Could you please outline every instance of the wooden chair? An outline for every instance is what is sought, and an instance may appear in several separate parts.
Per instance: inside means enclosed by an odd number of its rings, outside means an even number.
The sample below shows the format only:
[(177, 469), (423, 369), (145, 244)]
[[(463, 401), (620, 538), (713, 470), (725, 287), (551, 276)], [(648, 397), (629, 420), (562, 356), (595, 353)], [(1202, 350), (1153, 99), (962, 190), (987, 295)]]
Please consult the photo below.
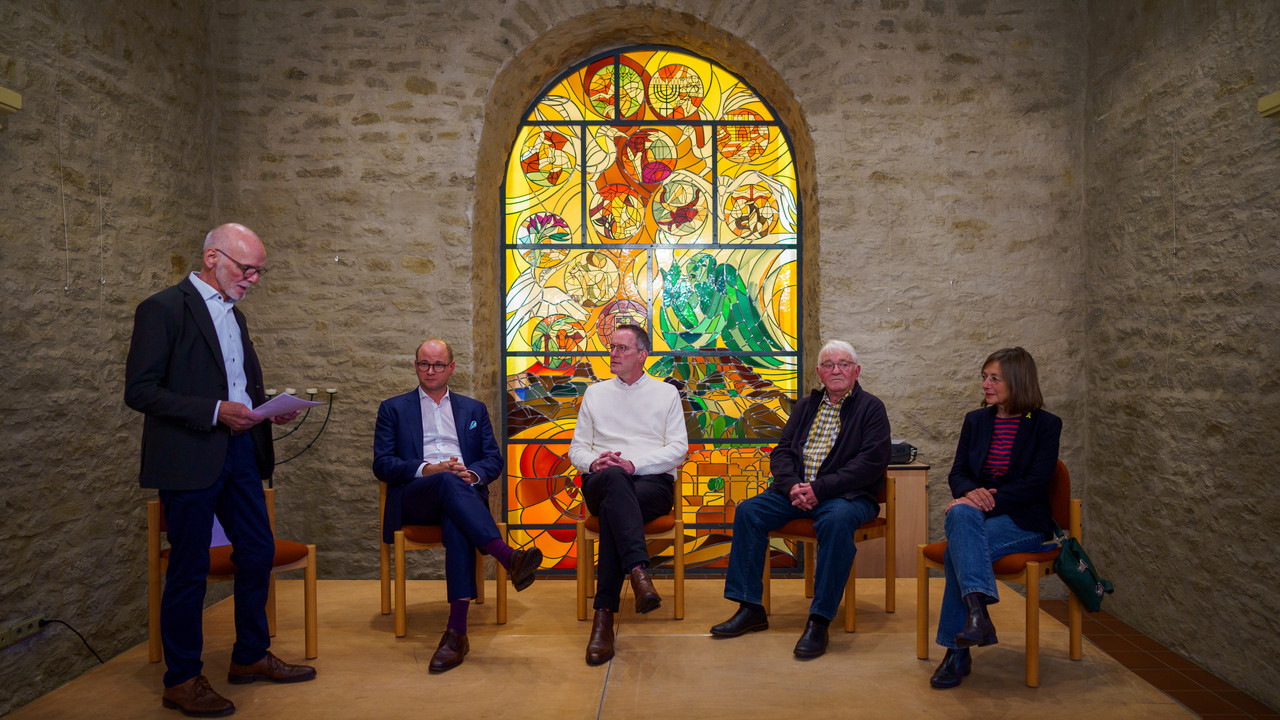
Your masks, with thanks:
[[(896, 595), (896, 479), (886, 474), (885, 480), (877, 499), (884, 507), (882, 515), (859, 527), (855, 534), (855, 543), (859, 544), (872, 539), (883, 538), (885, 542), (885, 613), (895, 613)], [(779, 538), (800, 543), (804, 546), (804, 573), (806, 597), (812, 598), (814, 593), (814, 570), (817, 542), (813, 521), (809, 519), (796, 519), (769, 533), (770, 538)], [(856, 621), (856, 556), (845, 586), (845, 632), (854, 632)], [(771, 610), (770, 553), (766, 551), (766, 560), (763, 577), (763, 604), (767, 613)]]
[[(308, 660), (317, 657), (318, 639), (316, 601), (316, 546), (281, 539), (277, 537), (268, 593), (267, 614), (270, 636), (276, 636), (276, 612), (275, 577), (277, 573), (300, 568), (304, 570), (305, 655)], [(162, 656), (162, 645), (160, 628), (161, 578), (168, 565), (169, 549), (161, 547), (161, 534), (167, 532), (162, 504), (158, 499), (147, 502), (148, 564), (148, 596), (149, 662), (159, 662)], [(235, 566), (230, 559), (232, 548), (229, 544), (210, 548), (210, 569), (208, 578), (211, 583), (234, 580)], [(264, 495), (271, 526), (274, 535), (274, 488), (265, 488)]]
[[(382, 529), (387, 491), (387, 483), (379, 481), (379, 532), (381, 599), (381, 615), (392, 613), (391, 586), (391, 561), (394, 553), (395, 601), (395, 635), (403, 638), (407, 633), (406, 590), (406, 551), (437, 548), (443, 549), (441, 527), (437, 525), (405, 525), (393, 534), (393, 544), (382, 542)], [(497, 564), (498, 594), (497, 623), (506, 623), (506, 569)], [(476, 552), (476, 564), (477, 604), (483, 604), (485, 599), (485, 586), (484, 555)], [(499, 530), (505, 542), (507, 532), (505, 524), (499, 524)]]
[[(673, 507), (670, 513), (646, 523), (643, 528), (645, 541), (668, 540), (672, 543), (674, 556), (673, 561), (675, 589), (674, 598), (675, 620), (683, 619), (685, 610), (685, 576), (683, 502), (678, 467), (674, 487)], [(584, 500), (582, 504), (583, 516), (576, 524), (577, 553), (577, 608), (579, 620), (587, 620), (587, 598), (594, 595), (595, 541), (599, 539), (599, 518), (589, 514)]]
[[(1039, 687), (1039, 580), (1055, 573), (1053, 565), (1060, 551), (1056, 547), (1045, 552), (1017, 553), (1004, 556), (993, 563), (996, 578), (1002, 581), (1023, 584), (1026, 588), (1026, 647), (1025, 680), (1027, 687)], [(928, 568), (943, 570), (947, 542), (918, 545), (917, 574), (917, 654), (920, 659), (928, 659), (929, 639), (929, 589)], [(1079, 539), (1081, 535), (1082, 515), (1081, 499), (1070, 498), (1070, 478), (1066, 466), (1059, 460), (1049, 488), (1053, 517), (1060, 526), (1068, 526), (1072, 537)], [(1073, 593), (1068, 592), (1069, 658), (1080, 661), (1082, 655), (1082, 622), (1081, 605)]]

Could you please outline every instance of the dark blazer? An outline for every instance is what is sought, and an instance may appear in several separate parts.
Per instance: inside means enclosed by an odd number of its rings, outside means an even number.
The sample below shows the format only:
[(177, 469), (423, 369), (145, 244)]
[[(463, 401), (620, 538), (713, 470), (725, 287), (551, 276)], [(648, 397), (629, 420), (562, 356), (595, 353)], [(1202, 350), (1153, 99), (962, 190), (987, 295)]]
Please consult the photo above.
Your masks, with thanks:
[[(205, 301), (188, 277), (179, 283), (148, 298), (137, 307), (126, 367), (125, 402), (129, 407), (145, 414), (140, 477), (141, 487), (171, 490), (193, 490), (211, 487), (223, 468), (230, 431), (226, 426), (213, 424), (216, 401), (228, 399), (228, 381), (219, 340)], [(255, 407), (266, 401), (261, 368), (249, 336), (244, 315), (237, 309), (233, 310), (242, 340), (248, 393)], [(273, 473), (274, 459), (270, 423), (263, 422), (251, 429), (259, 473), (265, 480)]]
[(1007, 473), (998, 481), (982, 475), (982, 468), (988, 453), (994, 430), (996, 407), (988, 406), (966, 414), (949, 479), (952, 496), (958, 498), (978, 487), (994, 488), (999, 491), (994, 494), (995, 506), (986, 516), (1009, 515), (1020, 528), (1052, 535), (1053, 524), (1049, 493), (1049, 485), (1056, 469), (1062, 421), (1055, 415), (1041, 409), (1028, 412), (1021, 422), (1012, 447), (1010, 463)]
[[(883, 483), (890, 456), (890, 428), (884, 403), (856, 383), (840, 408), (841, 428), (828, 455), (820, 465), (812, 486), (815, 496), (820, 501), (835, 497), (850, 499), (863, 495), (875, 500)], [(778, 445), (771, 451), (770, 465), (774, 480), (770, 489), (787, 496), (793, 485), (804, 481), (805, 471), (803, 450), (815, 417), (821, 405), (825, 389), (820, 387), (797, 403), (784, 427)]]
[[(383, 401), (379, 408), (375, 429), (373, 471), (377, 479), (389, 484), (383, 520), (383, 541), (393, 543), (394, 533), (402, 527), (403, 492), (406, 484), (414, 478), (423, 460), (423, 424), (418, 389)], [(503, 468), (503, 458), (495, 439), (487, 408), (483, 403), (450, 390), (449, 394), (463, 463), (480, 478), (478, 489), (487, 502), (488, 485), (499, 477)]]

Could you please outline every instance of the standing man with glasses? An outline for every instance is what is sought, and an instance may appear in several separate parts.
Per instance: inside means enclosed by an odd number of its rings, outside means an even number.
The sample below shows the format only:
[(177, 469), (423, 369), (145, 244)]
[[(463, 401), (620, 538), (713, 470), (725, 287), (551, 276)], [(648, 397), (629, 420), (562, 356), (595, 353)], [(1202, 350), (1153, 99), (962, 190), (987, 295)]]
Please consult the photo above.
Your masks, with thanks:
[(442, 339), (432, 338), (419, 345), (414, 358), (419, 387), (380, 403), (375, 429), (373, 471), (378, 480), (388, 483), (383, 522), (383, 543), (394, 543), (394, 533), (404, 525), (440, 525), (445, 552), (447, 596), (451, 608), (446, 628), (429, 665), (431, 672), (444, 672), (462, 663), (469, 650), (467, 617), (470, 601), (478, 596), (474, 553), (480, 548), (507, 569), (517, 592), (531, 585), (544, 556), (538, 548), (515, 550), (503, 541), (488, 506), (488, 485), (502, 475), (503, 461), (485, 404), (449, 390), (448, 382), (455, 369), (452, 348)]
[[(209, 550), (215, 514), (233, 547), (236, 639), (227, 678), (231, 683), (308, 681), (316, 676), (314, 667), (286, 664), (271, 653), (266, 608), (274, 544), (261, 481), (272, 476), (274, 462), (271, 429), (253, 409), (265, 401), (261, 367), (249, 337), (245, 317), (235, 305), (264, 274), (265, 248), (256, 234), (242, 224), (224, 224), (209, 232), (204, 242), (201, 269), (175, 285), (148, 298), (138, 306), (126, 366), (125, 403), (145, 414), (140, 479), (142, 487), (159, 489), (171, 549), (161, 604), (161, 631), (165, 661), (163, 705), (197, 716), (224, 716), (234, 712), (234, 705), (213, 690), (202, 672), (202, 613), (210, 562)], [(297, 412), (270, 418), (277, 425), (291, 421)]]
[(817, 371), (824, 386), (797, 403), (769, 460), (774, 482), (767, 490), (737, 505), (724, 597), (741, 605), (732, 618), (710, 629), (716, 637), (736, 637), (747, 632), (768, 629), (768, 617), (761, 603), (769, 532), (797, 518), (812, 518), (818, 541), (814, 594), (807, 624), (793, 651), (798, 658), (822, 656), (828, 644), (828, 626), (834, 618), (856, 553), (854, 537), (857, 528), (876, 517), (879, 511), (877, 499), (890, 458), (890, 428), (883, 402), (857, 385), (860, 369), (855, 352), (847, 342), (831, 341), (820, 352)]
[[(650, 350), (650, 337), (642, 327), (621, 324), (613, 331), (609, 365), (616, 378), (591, 385), (584, 393), (568, 457), (582, 474), (582, 492), (588, 510), (600, 519), (599, 578), (594, 603), (595, 613), (586, 655), (587, 664), (598, 666), (614, 656), (614, 616), (619, 610), (623, 579), (629, 575), (637, 613), (647, 613), (659, 607), (661, 600), (647, 573), (649, 558), (643, 532), (644, 524), (671, 511), (674, 500), (674, 474), (687, 456), (688, 440), (682, 404), (678, 390), (672, 385), (648, 376), (643, 367)], [(592, 562), (592, 558), (579, 558), (579, 562)]]

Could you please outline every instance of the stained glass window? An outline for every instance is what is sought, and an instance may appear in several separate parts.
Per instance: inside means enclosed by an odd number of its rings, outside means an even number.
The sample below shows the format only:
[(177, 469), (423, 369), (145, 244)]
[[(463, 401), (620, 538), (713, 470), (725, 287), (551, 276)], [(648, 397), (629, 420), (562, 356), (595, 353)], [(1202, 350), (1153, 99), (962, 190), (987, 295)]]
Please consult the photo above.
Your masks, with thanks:
[(736, 75), (716, 63), (678, 49), (645, 46), (595, 57), (568, 71), (536, 100), (521, 123), (505, 174), (503, 218), (503, 358), (506, 387), (504, 437), (508, 476), (503, 508), (514, 545), (536, 543), (546, 557), (544, 568), (576, 568), (575, 523), (582, 513), (578, 475), (567, 457), (581, 396), (591, 383), (611, 377), (607, 349), (615, 326), (632, 322), (647, 328), (654, 342), (646, 371), (681, 387), (691, 450), (680, 472), (687, 537), (686, 563), (692, 566), (723, 567), (728, 553), (727, 537), (736, 504), (769, 484), (768, 456), (796, 399), (800, 375), (800, 235), (802, 218), (790, 137), (769, 106)]

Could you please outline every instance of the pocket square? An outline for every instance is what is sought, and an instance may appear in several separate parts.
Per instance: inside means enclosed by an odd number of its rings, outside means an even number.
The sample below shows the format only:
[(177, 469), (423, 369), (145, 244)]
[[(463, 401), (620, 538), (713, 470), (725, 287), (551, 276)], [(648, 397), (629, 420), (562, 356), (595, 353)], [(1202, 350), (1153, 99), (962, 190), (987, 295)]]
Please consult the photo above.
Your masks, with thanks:
[(468, 428), (468, 430), (474, 429), (477, 427), (477, 423), (473, 420), (470, 424)]

